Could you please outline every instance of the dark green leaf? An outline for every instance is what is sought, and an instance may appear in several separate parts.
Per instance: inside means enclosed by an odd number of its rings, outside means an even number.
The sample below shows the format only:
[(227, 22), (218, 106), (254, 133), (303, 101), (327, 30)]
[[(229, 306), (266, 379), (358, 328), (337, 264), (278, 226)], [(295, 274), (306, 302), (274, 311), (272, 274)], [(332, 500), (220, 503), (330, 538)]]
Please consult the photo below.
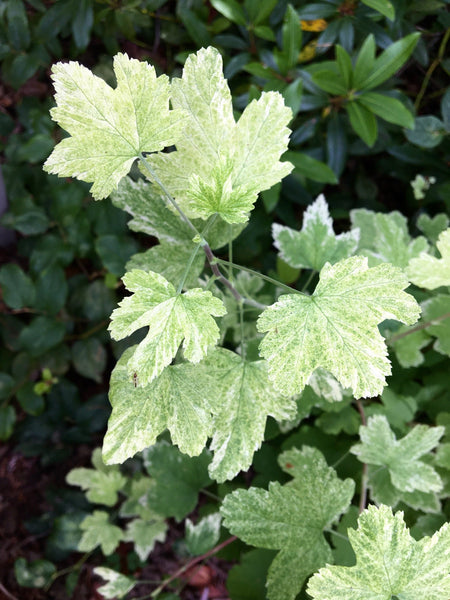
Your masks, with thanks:
[(2, 73), (4, 80), (8, 82), (13, 87), (17, 89), (33, 76), (40, 64), (40, 60), (36, 55), (29, 53), (22, 53), (15, 55), (11, 54), (7, 61), (6, 59), (2, 66)]
[(277, 53), (275, 56), (281, 72), (285, 75), (291, 69), (296, 66), (298, 62), (298, 58), (302, 43), (302, 32), (300, 25), (298, 14), (291, 4), (288, 4), (284, 18), (282, 29), (282, 52)]
[(347, 103), (346, 108), (348, 112), (351, 124), (354, 130), (363, 141), (370, 147), (375, 143), (377, 136), (377, 124), (376, 119), (372, 112), (356, 101)]
[(245, 7), (249, 13), (250, 19), (255, 25), (257, 25), (265, 21), (270, 15), (277, 4), (277, 0), (246, 0)]
[(417, 117), (415, 121), (414, 128), (412, 131), (405, 131), (405, 134), (408, 140), (415, 145), (426, 148), (433, 148), (440, 144), (444, 138), (445, 132), (444, 123), (435, 116), (429, 115), (427, 116)]
[(77, 0), (76, 5), (75, 18), (73, 18), (71, 27), (74, 41), (77, 48), (81, 50), (85, 49), (89, 42), (91, 30), (93, 25), (94, 17), (92, 4), (92, 0)]
[(375, 61), (371, 72), (359, 85), (360, 89), (372, 89), (378, 86), (395, 74), (402, 65), (406, 62), (413, 51), (421, 34), (419, 33), (413, 33), (391, 44)]
[(13, 309), (19, 309), (32, 306), (35, 296), (35, 290), (31, 279), (18, 265), (11, 263), (5, 265), (0, 268), (0, 284), (2, 289), (3, 299), (6, 305)]
[(22, 349), (26, 351), (32, 356), (38, 356), (60, 343), (64, 337), (65, 331), (65, 327), (61, 322), (45, 316), (39, 316), (34, 318), (30, 324), (22, 330), (19, 337), (19, 341)]
[(3, 441), (7, 440), (12, 434), (15, 421), (16, 421), (16, 416), (15, 411), (13, 407), (9, 405), (5, 406), (0, 406), (0, 440)]
[[(205, 24), (194, 12), (191, 8), (192, 3), (188, 0), (179, 0), (177, 4), (177, 15), (183, 23), (192, 39), (194, 40), (198, 47), (207, 46), (211, 43), (211, 36)], [(133, 33), (131, 37), (134, 35), (134, 30)]]
[(76, 341), (72, 347), (72, 357), (75, 368), (78, 373), (99, 383), (102, 381), (102, 374), (105, 369), (107, 357), (106, 350), (97, 338), (92, 337), (85, 340)]
[(138, 251), (138, 246), (135, 240), (129, 236), (121, 235), (104, 235), (97, 238), (95, 245), (96, 251), (108, 271), (120, 277), (125, 273), (125, 265), (132, 255)]
[(392, 21), (395, 19), (395, 10), (393, 4), (388, 0), (362, 0), (363, 3), (373, 9), (379, 12), (385, 16)]
[(53, 139), (49, 134), (38, 133), (31, 138), (20, 147), (17, 153), (17, 160), (24, 162), (28, 162), (34, 164), (44, 161), (48, 156), (54, 147), (55, 144)]
[(266, 580), (269, 567), (275, 556), (275, 551), (260, 549), (255, 549), (243, 555), (240, 564), (236, 565), (230, 570), (227, 581), (227, 588), (229, 592), (231, 600), (260, 600), (266, 597)]
[(338, 45), (336, 47), (336, 58), (338, 66), (340, 72), (346, 88), (348, 90), (352, 88), (353, 71), (351, 59), (349, 55), (344, 48)]
[(7, 27), (9, 41), (15, 50), (25, 50), (30, 45), (30, 35), (27, 17), (24, 3), (20, 0), (8, 0), (6, 3), (6, 13), (8, 24), (8, 29)]
[(211, 0), (211, 3), (215, 9), (231, 21), (239, 25), (246, 26), (247, 20), (245, 14), (241, 5), (235, 0)]
[(386, 121), (399, 125), (406, 128), (413, 129), (414, 127), (414, 117), (413, 115), (400, 100), (375, 92), (366, 92), (358, 96), (357, 102), (363, 105), (373, 113)]
[(441, 111), (444, 125), (448, 133), (450, 130), (450, 87), (448, 87), (441, 101)]
[(34, 392), (34, 386), (33, 382), (28, 382), (18, 390), (17, 395), (17, 399), (19, 403), (22, 408), (26, 413), (34, 416), (40, 414), (44, 409), (45, 405), (43, 397), (39, 395)]
[(296, 172), (314, 181), (317, 181), (321, 183), (337, 183), (337, 179), (335, 174), (329, 166), (303, 153), (289, 151), (283, 156), (288, 160), (294, 164)]
[(296, 79), (287, 86), (282, 92), (283, 96), (285, 100), (285, 104), (290, 107), (292, 111), (294, 116), (297, 114), (300, 108), (302, 96), (302, 79)]
[(325, 19), (334, 15), (339, 11), (337, 5), (325, 3), (307, 3), (307, 5), (301, 8), (299, 12), (299, 18), (303, 20), (313, 20), (321, 18)]
[(339, 178), (346, 164), (348, 143), (347, 144), (346, 129), (342, 120), (342, 118), (336, 114), (329, 119), (327, 127), (326, 143), (327, 151), (328, 165), (334, 172), (338, 178)]
[(375, 58), (375, 48), (376, 50), (375, 39), (372, 33), (365, 40), (360, 50), (355, 64), (354, 73), (354, 78), (353, 83), (355, 88), (359, 89), (372, 71), (374, 66)]
[(155, 480), (155, 484), (149, 492), (149, 504), (159, 515), (174, 517), (179, 521), (192, 511), (197, 503), (198, 493), (201, 488), (209, 485), (211, 481), (208, 475), (208, 465), (211, 459), (210, 453), (205, 450), (197, 457), (189, 457), (183, 454), (175, 447), (164, 442), (160, 442), (144, 451), (144, 464), (149, 473)]
[(36, 284), (36, 297), (33, 306), (48, 314), (57, 314), (63, 307), (67, 298), (68, 288), (64, 270), (57, 265), (51, 265), (50, 267), (40, 272)]
[(11, 395), (15, 383), (13, 377), (6, 373), (0, 373), (0, 400), (7, 398)]
[(312, 77), (313, 82), (319, 87), (328, 93), (339, 96), (347, 95), (347, 88), (341, 80), (341, 75), (337, 72), (330, 69), (323, 69), (323, 70), (316, 71)]
[(42, 588), (47, 584), (50, 578), (56, 571), (56, 566), (49, 561), (43, 559), (39, 559), (28, 563), (24, 558), (18, 558), (14, 564), (14, 571), (18, 584), (24, 587), (33, 587)]

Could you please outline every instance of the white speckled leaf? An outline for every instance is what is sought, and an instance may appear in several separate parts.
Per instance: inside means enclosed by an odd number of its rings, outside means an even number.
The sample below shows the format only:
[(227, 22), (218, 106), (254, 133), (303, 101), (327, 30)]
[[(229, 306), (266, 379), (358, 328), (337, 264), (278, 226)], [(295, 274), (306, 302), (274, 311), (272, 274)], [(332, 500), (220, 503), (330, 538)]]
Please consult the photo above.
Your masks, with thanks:
[(404, 437), (398, 441), (387, 420), (384, 415), (376, 415), (368, 418), (367, 426), (360, 426), (360, 435), (361, 443), (354, 445), (351, 450), (362, 462), (372, 465), (379, 465), (388, 468), (393, 485), (402, 492), (412, 492), (416, 490), (427, 492), (439, 492), (443, 486), (441, 478), (433, 468), (419, 459), (436, 447), (445, 430), (444, 427), (430, 427), (423, 425), (417, 425)]
[(127, 366), (128, 361), (133, 354), (133, 349), (129, 348), (122, 356), (112, 372), (109, 396), (112, 406), (112, 410), (103, 444), (103, 457), (109, 463), (121, 463), (132, 456), (155, 443), (157, 438), (165, 429), (169, 429), (173, 443), (179, 446), (181, 451), (192, 456), (200, 454), (206, 444), (212, 425), (210, 403), (216, 388), (201, 362), (198, 366), (187, 363), (167, 367), (160, 376), (147, 385), (135, 387), (134, 382), (130, 381)]
[(270, 483), (268, 492), (260, 488), (240, 489), (226, 496), (221, 508), (225, 526), (234, 534), (247, 543), (262, 548), (280, 550), (269, 568), (267, 584), (267, 596), (269, 600), (293, 600), (299, 592), (306, 578), (326, 562), (332, 562), (331, 549), (323, 535), (323, 530), (333, 523), (348, 507), (354, 492), (354, 482), (349, 479), (343, 481), (338, 479), (334, 470), (327, 465), (321, 453), (317, 449), (305, 447), (302, 451), (295, 449), (285, 452), (278, 459), (283, 468), (295, 478), (283, 487), (277, 482)]
[(173, 80), (171, 95), (173, 106), (186, 112), (184, 135), (177, 143), (177, 152), (149, 156), (148, 160), (160, 179), (190, 217), (200, 217), (204, 219), (216, 213), (230, 223), (245, 223), (259, 192), (269, 188), (291, 172), (293, 166), (289, 163), (280, 163), (279, 158), (287, 149), (289, 134), (288, 123), (292, 117), (290, 109), (285, 106), (282, 96), (276, 92), (263, 93), (258, 101), (253, 101), (245, 110), (238, 123), (234, 120), (230, 90), (222, 72), (222, 59), (216, 48), (210, 47), (200, 51), (186, 60), (182, 78)]
[(94, 573), (108, 582), (98, 588), (98, 591), (104, 598), (109, 599), (123, 598), (136, 584), (135, 580), (109, 568), (105, 567), (94, 567)]
[(419, 541), (413, 540), (405, 524), (402, 511), (393, 515), (392, 508), (382, 505), (380, 507), (370, 506), (359, 517), (357, 530), (348, 529), (348, 535), (357, 558), (357, 565), (352, 567), (330, 566), (323, 568), (308, 581), (307, 593), (315, 600), (391, 600), (395, 597), (401, 600), (447, 600), (450, 596), (450, 524), (445, 524), (431, 538), (425, 537)]
[(407, 271), (408, 276), (411, 282), (420, 287), (428, 289), (434, 289), (443, 286), (450, 286), (450, 228), (441, 233), (436, 244), (442, 258), (437, 258), (428, 254), (423, 253), (417, 258), (413, 258), (409, 263)]
[(383, 262), (387, 262), (404, 269), (412, 258), (419, 256), (422, 252), (426, 252), (428, 248), (427, 240), (422, 236), (412, 239), (408, 232), (407, 221), (405, 217), (396, 211), (386, 214), (373, 212), (362, 208), (351, 211), (352, 224), (362, 233), (357, 253), (365, 255), (369, 258), (369, 266), (374, 266)]
[(129, 171), (133, 162), (141, 152), (154, 152), (176, 143), (182, 127), (183, 112), (169, 109), (169, 78), (165, 75), (157, 77), (154, 67), (144, 62), (129, 58), (126, 54), (118, 54), (114, 59), (114, 69), (117, 80), (117, 87), (113, 89), (88, 69), (76, 62), (59, 63), (53, 67), (53, 78), (56, 91), (56, 106), (51, 112), (52, 118), (71, 135), (57, 145), (45, 164), (45, 171), (62, 176), (71, 176), (93, 184), (91, 192), (95, 199), (105, 198), (117, 187), (118, 183)]
[(166, 532), (168, 527), (165, 521), (162, 519), (148, 521), (141, 519), (135, 519), (128, 523), (127, 526), (125, 536), (125, 541), (133, 542), (135, 550), (141, 561), (145, 562), (152, 551), (156, 542), (164, 542), (166, 537)]
[(263, 440), (266, 422), (269, 415), (279, 420), (294, 418), (296, 411), (296, 404), (292, 398), (283, 398), (274, 388), (268, 379), (266, 361), (247, 362), (238, 355), (226, 349), (218, 349), (206, 357), (201, 363), (209, 373), (214, 382), (211, 406), (214, 413), (211, 448), (214, 452), (214, 458), (209, 468), (210, 476), (220, 482), (233, 478), (240, 470), (246, 470), (251, 466), (254, 452), (260, 447)]
[(137, 377), (138, 384), (145, 386), (158, 376), (171, 363), (182, 343), (185, 358), (191, 362), (199, 362), (205, 355), (209, 347), (215, 344), (219, 336), (219, 329), (212, 316), (223, 316), (226, 312), (223, 303), (209, 292), (197, 288), (178, 295), (173, 285), (157, 273), (134, 270), (123, 276), (123, 282), (128, 290), (134, 292), (131, 296), (126, 297), (113, 312), (111, 316), (112, 321), (109, 327), (113, 339), (121, 339), (145, 326), (149, 326), (148, 334), (136, 348), (127, 365), (130, 379)]
[(275, 246), (279, 251), (281, 258), (291, 266), (295, 268), (306, 268), (320, 271), (326, 262), (333, 264), (344, 258), (351, 256), (358, 246), (359, 232), (356, 228), (351, 232), (338, 235), (334, 233), (333, 224), (324, 195), (320, 195), (306, 210), (303, 216), (303, 223), (301, 231), (297, 231), (288, 227), (273, 223), (272, 230)]
[(334, 265), (325, 265), (320, 274), (320, 280), (312, 297), (296, 294), (281, 296), (277, 303), (266, 309), (259, 318), (257, 324), (258, 330), (267, 333), (260, 346), (260, 354), (269, 362), (269, 375), (278, 390), (286, 396), (301, 392), (313, 372), (318, 368), (327, 369), (344, 387), (352, 388), (355, 397), (368, 397), (380, 394), (385, 384), (385, 377), (391, 373), (385, 342), (378, 330), (378, 324), (387, 319), (394, 319), (410, 324), (416, 321), (421, 310), (412, 296), (402, 291), (409, 283), (399, 268), (386, 264), (369, 269), (365, 257), (357, 256), (342, 260)]

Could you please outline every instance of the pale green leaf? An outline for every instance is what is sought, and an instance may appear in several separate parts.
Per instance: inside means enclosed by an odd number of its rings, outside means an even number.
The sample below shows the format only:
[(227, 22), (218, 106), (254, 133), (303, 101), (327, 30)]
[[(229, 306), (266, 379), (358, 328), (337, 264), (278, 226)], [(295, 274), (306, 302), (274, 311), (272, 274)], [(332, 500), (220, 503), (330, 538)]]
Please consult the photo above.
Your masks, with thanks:
[(450, 221), (449, 216), (444, 213), (439, 213), (432, 218), (428, 214), (422, 213), (417, 220), (417, 226), (426, 236), (431, 242), (435, 243), (440, 235), (444, 230), (448, 228)]
[(391, 429), (387, 418), (383, 415), (376, 415), (369, 418), (366, 426), (361, 426), (360, 431), (361, 443), (355, 445), (351, 448), (351, 452), (356, 455), (361, 462), (373, 465), (378, 465), (388, 469), (392, 483), (400, 492), (412, 492), (416, 490), (424, 492), (439, 492), (442, 488), (442, 481), (435, 469), (419, 459), (436, 447), (444, 432), (444, 427), (435, 427), (431, 428), (425, 425), (417, 425), (404, 437), (398, 440)]
[(182, 343), (185, 358), (191, 362), (199, 362), (205, 355), (209, 347), (215, 344), (219, 336), (219, 329), (212, 316), (223, 316), (226, 312), (223, 303), (209, 292), (196, 288), (181, 294), (177, 293), (173, 285), (157, 273), (134, 270), (123, 276), (125, 287), (134, 294), (126, 297), (113, 312), (109, 328), (114, 339), (121, 339), (145, 326), (149, 326), (148, 334), (136, 348), (127, 365), (129, 375), (131, 379), (136, 375), (138, 384), (145, 386), (158, 376), (171, 363)]
[(349, 479), (343, 481), (338, 479), (334, 470), (327, 465), (321, 453), (313, 448), (306, 447), (301, 451), (293, 449), (283, 453), (279, 458), (281, 467), (295, 478), (283, 487), (277, 482), (270, 483), (268, 492), (260, 488), (240, 489), (226, 496), (221, 508), (225, 526), (234, 534), (247, 543), (258, 547), (280, 550), (269, 568), (267, 586), (267, 596), (269, 600), (293, 600), (300, 590), (306, 578), (324, 564), (332, 561), (332, 551), (322, 534), (348, 507), (354, 492), (354, 482)]
[(209, 452), (205, 450), (200, 456), (191, 458), (182, 454), (176, 447), (163, 442), (158, 443), (144, 451), (144, 463), (146, 468), (155, 481), (149, 492), (149, 502), (153, 509), (165, 517), (175, 517), (179, 522), (194, 509), (197, 503), (199, 490), (209, 485), (211, 481), (208, 475), (208, 466), (211, 457)]
[(279, 251), (281, 258), (291, 266), (297, 268), (306, 268), (320, 271), (327, 261), (332, 264), (350, 256), (356, 251), (360, 234), (357, 229), (347, 233), (336, 235), (333, 230), (333, 224), (325, 197), (321, 194), (306, 210), (303, 216), (303, 223), (301, 231), (297, 231), (288, 227), (274, 224), (272, 230), (275, 246)]
[(214, 381), (212, 397), (217, 401), (211, 402), (214, 415), (211, 449), (215, 452), (210, 468), (210, 475), (219, 482), (231, 479), (242, 470), (246, 470), (251, 466), (254, 452), (260, 447), (263, 440), (267, 417), (272, 416), (279, 421), (295, 417), (296, 406), (292, 398), (283, 398), (274, 388), (268, 378), (266, 361), (247, 362), (240, 356), (226, 349), (219, 349), (207, 356), (202, 363)]
[(143, 152), (154, 152), (176, 143), (182, 127), (183, 113), (177, 110), (169, 110), (169, 78), (165, 75), (157, 77), (154, 67), (144, 62), (129, 58), (126, 54), (118, 54), (114, 59), (114, 70), (117, 80), (117, 87), (113, 89), (88, 69), (75, 62), (59, 63), (52, 67), (57, 106), (51, 111), (52, 118), (71, 135), (59, 143), (45, 163), (45, 171), (62, 176), (69, 176), (93, 183), (91, 192), (95, 199), (105, 198), (116, 188), (119, 182), (129, 171), (134, 160)]
[(357, 531), (348, 529), (348, 535), (357, 558), (357, 563), (354, 567), (331, 566), (323, 568), (308, 581), (307, 593), (315, 600), (391, 600), (395, 598), (403, 600), (447, 600), (450, 594), (450, 525), (446, 524), (430, 538), (426, 537), (417, 542), (411, 536), (404, 522), (402, 511), (393, 516), (391, 507), (382, 505), (378, 508), (371, 506), (359, 516)]
[(442, 258), (437, 258), (429, 254), (423, 253), (417, 258), (412, 258), (406, 271), (411, 282), (420, 287), (428, 289), (434, 289), (443, 286), (450, 286), (450, 227), (441, 233), (436, 244)]
[(107, 582), (98, 588), (98, 592), (106, 599), (117, 599), (122, 598), (135, 586), (136, 582), (135, 580), (124, 575), (112, 569), (105, 567), (94, 567), (94, 573), (99, 576)]
[(362, 0), (363, 3), (384, 15), (385, 16), (392, 21), (395, 19), (395, 12), (394, 5), (388, 0)]
[(110, 523), (108, 513), (96, 510), (84, 519), (80, 525), (83, 534), (78, 546), (78, 550), (82, 552), (90, 552), (99, 545), (104, 555), (111, 555), (117, 547), (119, 543), (123, 538), (123, 533), (120, 528)]
[(408, 230), (406, 217), (397, 212), (385, 213), (377, 213), (363, 209), (351, 210), (351, 219), (354, 227), (359, 228), (361, 235), (358, 252), (369, 257), (369, 265), (373, 266), (384, 262), (388, 262), (398, 267), (406, 268), (410, 260), (428, 250), (428, 244), (425, 238), (421, 236), (411, 240)]
[(195, 556), (199, 556), (212, 549), (217, 543), (220, 537), (221, 519), (220, 513), (213, 513), (201, 519), (195, 526), (190, 519), (186, 519), (185, 526), (186, 535), (185, 540), (186, 546), (191, 555)]
[(176, 152), (149, 156), (148, 161), (159, 178), (178, 202), (188, 216), (206, 218), (216, 213), (230, 223), (246, 222), (259, 192), (269, 188), (291, 172), (292, 164), (279, 162), (280, 156), (286, 151), (289, 134), (287, 125), (292, 116), (290, 109), (285, 106), (282, 96), (276, 92), (264, 93), (247, 107), (238, 122), (234, 120), (230, 90), (222, 72), (222, 59), (217, 49), (210, 47), (190, 56), (186, 61), (182, 78), (172, 80), (172, 105), (186, 113), (184, 134), (178, 142)]
[(422, 324), (431, 323), (426, 329), (427, 334), (434, 336), (437, 338), (433, 346), (435, 350), (450, 357), (450, 295), (438, 294), (434, 297), (429, 299), (422, 303)]
[(154, 481), (149, 477), (141, 474), (131, 480), (126, 488), (125, 487), (124, 493), (127, 497), (121, 504), (119, 513), (121, 517), (131, 517), (138, 516), (142, 519), (147, 521), (156, 520), (161, 520), (158, 514), (150, 508), (148, 501), (148, 493)]
[(118, 497), (118, 492), (123, 489), (127, 481), (126, 477), (122, 475), (117, 467), (107, 467), (101, 460), (101, 450), (98, 448), (93, 451), (92, 460), (95, 469), (81, 468), (72, 469), (66, 477), (67, 484), (80, 486), (83, 490), (87, 490), (86, 496), (89, 502), (103, 504), (107, 506), (113, 506), (117, 503)]
[(142, 519), (135, 519), (127, 524), (126, 532), (124, 537), (125, 541), (133, 542), (135, 550), (141, 561), (146, 561), (149, 555), (152, 551), (156, 542), (164, 542), (166, 537), (167, 525), (163, 519), (147, 521)]
[(192, 455), (198, 455), (202, 451), (211, 432), (212, 422), (210, 408), (216, 387), (201, 363), (195, 366), (187, 363), (167, 367), (160, 376), (145, 386), (136, 386), (129, 380), (127, 364), (134, 351), (131, 347), (123, 355), (112, 372), (109, 396), (113, 409), (108, 424), (108, 430), (104, 439), (103, 456), (108, 463), (122, 462), (155, 443), (158, 436), (167, 428), (171, 433), (173, 443), (177, 444), (182, 452)]
[(401, 326), (395, 333), (389, 341), (389, 345), (394, 349), (397, 360), (402, 367), (406, 368), (418, 366), (424, 362), (424, 356), (421, 350), (430, 343), (430, 337), (423, 328), (410, 333), (411, 327)]
[(319, 368), (327, 369), (345, 387), (351, 387), (356, 397), (366, 397), (380, 394), (385, 384), (385, 377), (390, 374), (390, 363), (387, 357), (386, 345), (378, 330), (378, 324), (387, 319), (395, 319), (411, 324), (417, 320), (420, 310), (414, 298), (402, 291), (408, 284), (401, 270), (386, 263), (369, 269), (366, 257), (354, 256), (333, 265), (326, 264), (320, 273), (320, 280), (312, 296), (296, 294), (281, 296), (277, 303), (266, 309), (258, 319), (257, 326), (259, 331), (268, 332), (260, 346), (260, 353), (269, 362), (269, 375), (278, 390), (285, 395), (292, 395), (302, 390), (315, 370)]

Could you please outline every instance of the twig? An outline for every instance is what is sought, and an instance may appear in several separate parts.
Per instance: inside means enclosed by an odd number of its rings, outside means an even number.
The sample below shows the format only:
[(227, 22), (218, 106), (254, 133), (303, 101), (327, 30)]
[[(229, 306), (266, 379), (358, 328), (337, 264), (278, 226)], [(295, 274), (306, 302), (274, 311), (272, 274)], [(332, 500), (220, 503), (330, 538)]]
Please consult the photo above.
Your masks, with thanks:
[[(363, 466), (361, 482), (360, 500), (359, 507), (359, 513), (362, 513), (366, 506), (367, 498), (367, 493), (368, 471), (368, 467), (367, 463), (363, 463)], [(356, 399), (357, 408), (361, 418), (362, 425), (366, 426), (367, 422), (363, 406), (360, 400)]]
[(416, 113), (419, 111), (420, 105), (432, 75), (434, 71), (439, 65), (442, 61), (444, 56), (447, 43), (450, 36), (450, 26), (446, 31), (446, 32), (442, 41), (439, 48), (437, 57), (433, 60), (429, 67), (423, 80), (422, 85), (417, 96), (415, 101), (414, 106)]
[(160, 585), (157, 589), (152, 592), (151, 597), (154, 598), (158, 596), (167, 586), (171, 582), (176, 579), (183, 573), (194, 566), (198, 563), (215, 554), (228, 545), (236, 540), (238, 538), (236, 536), (232, 536), (223, 542), (219, 544), (212, 549), (205, 553), (191, 560), (178, 570), (171, 576)]
[(426, 322), (422, 323), (410, 329), (399, 334), (394, 335), (386, 339), (386, 343), (389, 345), (401, 339), (418, 331), (428, 328), (434, 324), (446, 319), (450, 317), (450, 311), (438, 317), (436, 317)]
[(0, 591), (1, 591), (11, 600), (19, 600), (5, 588), (1, 582), (0, 584)]

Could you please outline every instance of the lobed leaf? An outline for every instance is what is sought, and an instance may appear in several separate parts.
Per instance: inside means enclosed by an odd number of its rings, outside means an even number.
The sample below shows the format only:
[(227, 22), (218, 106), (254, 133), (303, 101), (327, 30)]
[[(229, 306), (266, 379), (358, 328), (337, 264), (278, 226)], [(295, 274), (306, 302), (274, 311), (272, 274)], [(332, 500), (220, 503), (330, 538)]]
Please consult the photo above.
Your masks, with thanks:
[(114, 59), (114, 70), (117, 80), (117, 87), (113, 89), (88, 69), (76, 62), (58, 63), (53, 68), (53, 79), (56, 92), (55, 98), (57, 105), (51, 112), (52, 118), (71, 135), (57, 145), (44, 165), (45, 171), (62, 176), (71, 176), (93, 184), (91, 192), (95, 199), (105, 198), (116, 188), (119, 182), (129, 171), (134, 160), (143, 152), (155, 152), (175, 143), (182, 129), (183, 111), (169, 109), (169, 78), (164, 75), (157, 77), (154, 67), (119, 53)]
[(266, 309), (260, 316), (257, 323), (258, 330), (267, 333), (260, 346), (260, 354), (269, 362), (269, 376), (280, 393), (287, 395), (298, 393), (304, 388), (313, 372), (319, 368), (328, 369), (343, 386), (352, 388), (356, 397), (366, 397), (380, 394), (385, 384), (385, 376), (391, 374), (386, 345), (378, 330), (378, 324), (387, 319), (395, 319), (411, 325), (418, 319), (420, 309), (414, 298), (402, 291), (408, 284), (401, 270), (386, 263), (369, 269), (366, 257), (356, 256), (342, 260), (334, 265), (326, 264), (320, 274), (320, 280), (312, 296), (296, 294), (280, 296), (278, 302)]
[(425, 537), (418, 541), (414, 540), (407, 529), (401, 511), (394, 515), (390, 507), (383, 505), (378, 508), (371, 506), (360, 515), (358, 522), (358, 530), (348, 530), (348, 535), (357, 558), (357, 564), (351, 567), (331, 566), (324, 567), (308, 581), (307, 593), (315, 600), (390, 600), (395, 597), (407, 600), (447, 600), (450, 593), (450, 524), (445, 524), (431, 538)]
[(450, 286), (450, 227), (440, 234), (436, 245), (441, 255), (440, 259), (422, 252), (420, 256), (410, 260), (407, 273), (412, 283), (420, 287), (428, 289), (434, 289), (443, 286)]

